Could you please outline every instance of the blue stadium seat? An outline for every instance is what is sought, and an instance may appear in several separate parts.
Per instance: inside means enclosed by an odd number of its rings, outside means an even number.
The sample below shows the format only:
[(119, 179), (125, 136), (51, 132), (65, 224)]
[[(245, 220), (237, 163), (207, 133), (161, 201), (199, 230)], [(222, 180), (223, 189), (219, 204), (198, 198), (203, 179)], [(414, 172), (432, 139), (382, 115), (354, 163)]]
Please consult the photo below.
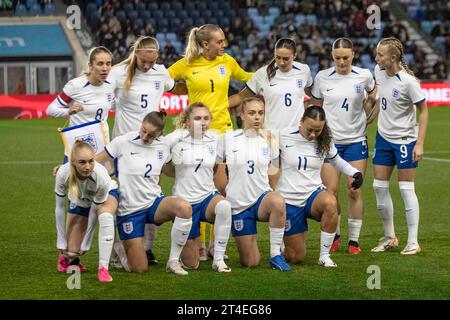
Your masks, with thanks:
[(128, 12), (128, 19), (129, 17), (130, 21), (133, 21), (137, 19), (138, 17), (139, 16), (137, 11), (136, 10), (132, 10)]
[(117, 10), (115, 13), (115, 17), (117, 18), (120, 23), (122, 23), (126, 21), (126, 16), (127, 18), (125, 11), (121, 10)]
[(201, 11), (201, 16), (208, 20), (209, 20), (210, 16), (211, 18), (213, 14), (211, 10), (207, 9)]
[(169, 32), (165, 34), (165, 39), (168, 40), (172, 41), (173, 42), (178, 40), (178, 38), (176, 34), (177, 33)]
[(160, 5), (160, 10), (164, 11), (172, 9), (171, 8), (171, 6), (169, 2), (162, 2)]
[(225, 16), (226, 17), (220, 17), (219, 19), (219, 23), (218, 23), (222, 28), (229, 27), (230, 27), (231, 23), (229, 18)]
[(145, 19), (145, 23), (146, 25), (151, 24), (155, 29), (156, 25), (156, 20), (153, 18), (147, 18), (149, 19)]
[(27, 0), (26, 2), (26, 6), (29, 10), (32, 6), (37, 5), (38, 5), (38, 1), (36, 0)]
[(421, 26), (422, 30), (426, 32), (428, 34), (430, 34), (432, 30), (432, 26), (430, 21), (426, 20), (425, 20), (421, 22)]
[(34, 4), (29, 8), (28, 15), (31, 16), (37, 16), (41, 14), (41, 9), (40, 5), (36, 4)]
[(142, 18), (144, 21), (150, 18), (151, 18), (151, 14), (150, 11), (144, 10), (140, 10), (142, 11), (137, 10), (140, 18)]
[(172, 5), (172, 9), (178, 12), (182, 11), (183, 10), (183, 6), (181, 2), (176, 1), (176, 3), (175, 1)]
[(23, 4), (17, 4), (15, 10), (15, 15), (18, 16), (26, 16), (27, 14), (27, 10), (25, 5)]
[(156, 38), (160, 44), (161, 45), (163, 45), (164, 41), (165, 43), (166, 38), (166, 34), (161, 32), (159, 32), (156, 34)]
[(176, 11), (177, 13), (177, 17), (181, 19), (182, 20), (183, 20), (188, 17), (188, 16), (187, 12), (183, 9), (180, 11)]
[(91, 2), (92, 3), (88, 3), (86, 7), (86, 14), (90, 13), (91, 12), (96, 12), (97, 10), (97, 6), (96, 4)]
[(193, 10), (188, 10), (187, 13), (190, 18), (195, 19), (200, 17), (200, 12), (195, 9)]
[(247, 11), (248, 16), (253, 20), (253, 19), (255, 16), (259, 16), (259, 13), (257, 8), (251, 7), (252, 8), (248, 8)]
[(134, 26), (134, 28), (140, 29), (145, 27), (144, 24), (144, 20), (140, 18), (139, 18), (132, 20), (132, 22)]
[(52, 16), (55, 15), (56, 12), (55, 5), (54, 5), (51, 3), (47, 3), (46, 5), (45, 3), (44, 10), (44, 15), (48, 16)]
[(164, 18), (164, 14), (163, 11), (159, 10), (155, 11), (153, 11), (152, 14), (153, 17), (157, 20), (163, 19)]
[(317, 23), (317, 19), (316, 15), (308, 15), (307, 14), (306, 19), (309, 25), (312, 25)]
[(164, 19), (161, 19), (157, 21), (157, 26), (158, 30), (160, 30), (162, 32), (167, 32), (169, 27), (169, 23), (168, 20)]
[(142, 2), (139, 2), (136, 6), (136, 8), (134, 8), (138, 11), (146, 11), (147, 9), (146, 4)]
[(185, 3), (185, 9), (189, 12), (191, 10), (195, 10), (196, 8), (195, 9), (195, 4), (192, 2), (189, 1)]
[(206, 20), (202, 17), (200, 17), (195, 19), (194, 20), (194, 24), (197, 26), (201, 26), (205, 24), (206, 24)]
[(123, 7), (126, 13), (128, 14), (129, 12), (134, 10), (134, 7), (132, 3), (128, 2), (127, 1), (124, 5), (124, 7)]
[(268, 11), (270, 13), (268, 14), (274, 17), (278, 17), (280, 14), (280, 9), (277, 7), (270, 7)]
[(219, 24), (218, 20), (219, 21), (217, 17), (210, 17), (206, 19), (206, 23), (218, 25)]
[(220, 9), (218, 10), (213, 10), (215, 16), (218, 17), (223, 17), (225, 14), (224, 10)]
[(207, 4), (204, 2), (198, 2), (197, 5), (197, 11), (198, 9), (201, 13), (202, 12), (208, 9)]
[(168, 10), (164, 12), (164, 16), (168, 19), (172, 19), (176, 17), (177, 17), (177, 13), (173, 10)]
[(148, 4), (148, 7), (147, 5), (148, 10), (153, 11), (155, 11), (159, 9), (158, 7), (158, 3), (154, 2), (152, 2)]

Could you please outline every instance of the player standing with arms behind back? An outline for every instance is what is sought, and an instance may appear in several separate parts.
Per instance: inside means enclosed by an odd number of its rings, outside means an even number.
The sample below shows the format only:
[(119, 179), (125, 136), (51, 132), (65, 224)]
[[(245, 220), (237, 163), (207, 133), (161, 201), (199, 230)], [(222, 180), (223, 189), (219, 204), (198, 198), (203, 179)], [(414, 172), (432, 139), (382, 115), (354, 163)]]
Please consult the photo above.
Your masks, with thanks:
[[(373, 160), (374, 179), (373, 186), (376, 195), (377, 207), (384, 224), (385, 236), (381, 238), (378, 245), (371, 252), (382, 252), (398, 246), (398, 240), (395, 234), (393, 218), (393, 205), (389, 190), (389, 183), (395, 164), (397, 167), (400, 192), (405, 206), (408, 229), (408, 239), (406, 247), (400, 253), (404, 255), (411, 255), (419, 253), (421, 249), (418, 243), (419, 205), (415, 190), (414, 181), (419, 160), (423, 160), (425, 138), (428, 121), (428, 111), (425, 98), (418, 80), (403, 60), (403, 45), (397, 38), (383, 38), (378, 44), (377, 48), (375, 74), (380, 100), (380, 110), (378, 118), (378, 129)], [(419, 109), (419, 124), (417, 127), (416, 116), (416, 109)]]

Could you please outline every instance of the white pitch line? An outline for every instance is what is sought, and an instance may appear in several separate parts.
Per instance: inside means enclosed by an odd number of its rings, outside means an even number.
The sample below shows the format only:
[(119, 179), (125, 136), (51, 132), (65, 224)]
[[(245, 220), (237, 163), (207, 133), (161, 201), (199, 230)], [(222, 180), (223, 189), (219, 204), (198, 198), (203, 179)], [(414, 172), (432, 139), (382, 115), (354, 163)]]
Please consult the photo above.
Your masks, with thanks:
[(429, 157), (425, 157), (422, 159), (427, 160), (441, 162), (443, 162), (450, 163), (450, 159), (435, 158)]
[(59, 162), (55, 161), (0, 161), (0, 165), (32, 165), (49, 164), (56, 164)]

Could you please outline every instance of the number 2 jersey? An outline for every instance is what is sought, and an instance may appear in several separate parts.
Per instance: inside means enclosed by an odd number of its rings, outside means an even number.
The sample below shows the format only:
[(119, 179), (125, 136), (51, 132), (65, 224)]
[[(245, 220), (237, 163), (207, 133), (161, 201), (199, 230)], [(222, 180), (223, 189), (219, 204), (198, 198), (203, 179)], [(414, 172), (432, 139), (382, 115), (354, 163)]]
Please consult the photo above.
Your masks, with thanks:
[(159, 182), (161, 171), (164, 164), (170, 161), (170, 152), (168, 144), (165, 141), (163, 136), (156, 139), (150, 144), (143, 144), (141, 140), (138, 132), (131, 132), (113, 139), (105, 148), (105, 151), (113, 158), (118, 160), (120, 200), (118, 210), (118, 216), (124, 216), (148, 208), (153, 204), (154, 200), (162, 194)]

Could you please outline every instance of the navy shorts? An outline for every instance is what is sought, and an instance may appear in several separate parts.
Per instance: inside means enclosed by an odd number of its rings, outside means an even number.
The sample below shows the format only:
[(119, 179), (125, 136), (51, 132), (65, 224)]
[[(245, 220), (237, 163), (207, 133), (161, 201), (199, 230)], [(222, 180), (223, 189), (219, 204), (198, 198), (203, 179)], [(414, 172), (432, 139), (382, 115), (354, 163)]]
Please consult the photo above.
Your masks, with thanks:
[(398, 169), (418, 168), (418, 162), (413, 162), (413, 151), (416, 141), (414, 141), (408, 144), (395, 144), (390, 142), (385, 139), (377, 132), (376, 137), (376, 141), (373, 158), (373, 164), (378, 165), (392, 167), (396, 165)]
[(232, 222), (231, 231), (233, 236), (235, 237), (239, 236), (257, 234), (257, 229), (258, 213), (259, 207), (263, 199), (268, 192), (266, 191), (260, 196), (254, 204), (245, 210), (239, 213), (232, 216)]
[(308, 231), (307, 218), (311, 218), (311, 208), (314, 200), (320, 192), (325, 191), (325, 187), (320, 187), (313, 192), (308, 199), (305, 206), (301, 207), (296, 206), (292, 205), (286, 203), (286, 222), (284, 235), (288, 236)]
[(127, 240), (131, 239), (144, 237), (145, 223), (151, 223), (155, 224), (154, 217), (157, 209), (160, 203), (165, 197), (163, 194), (155, 199), (153, 203), (149, 208), (142, 210), (123, 216), (118, 216), (116, 217), (119, 234), (121, 240)]
[[(363, 141), (347, 144), (335, 144), (335, 146), (338, 152), (339, 156), (343, 159), (348, 162), (366, 159), (368, 158), (368, 151), (367, 140), (363, 140)], [(324, 163), (328, 163), (331, 162), (327, 159), (325, 159)]]
[(82, 216), (87, 218), (89, 217), (90, 207), (81, 207), (76, 205), (69, 200), (68, 207), (68, 213), (70, 214), (74, 214)]
[(215, 192), (209, 195), (209, 196), (199, 203), (192, 205), (192, 225), (190, 233), (188, 237), (188, 239), (194, 239), (200, 236), (200, 221), (207, 222), (206, 217), (206, 211), (210, 201), (216, 196), (221, 194), (217, 192)]

